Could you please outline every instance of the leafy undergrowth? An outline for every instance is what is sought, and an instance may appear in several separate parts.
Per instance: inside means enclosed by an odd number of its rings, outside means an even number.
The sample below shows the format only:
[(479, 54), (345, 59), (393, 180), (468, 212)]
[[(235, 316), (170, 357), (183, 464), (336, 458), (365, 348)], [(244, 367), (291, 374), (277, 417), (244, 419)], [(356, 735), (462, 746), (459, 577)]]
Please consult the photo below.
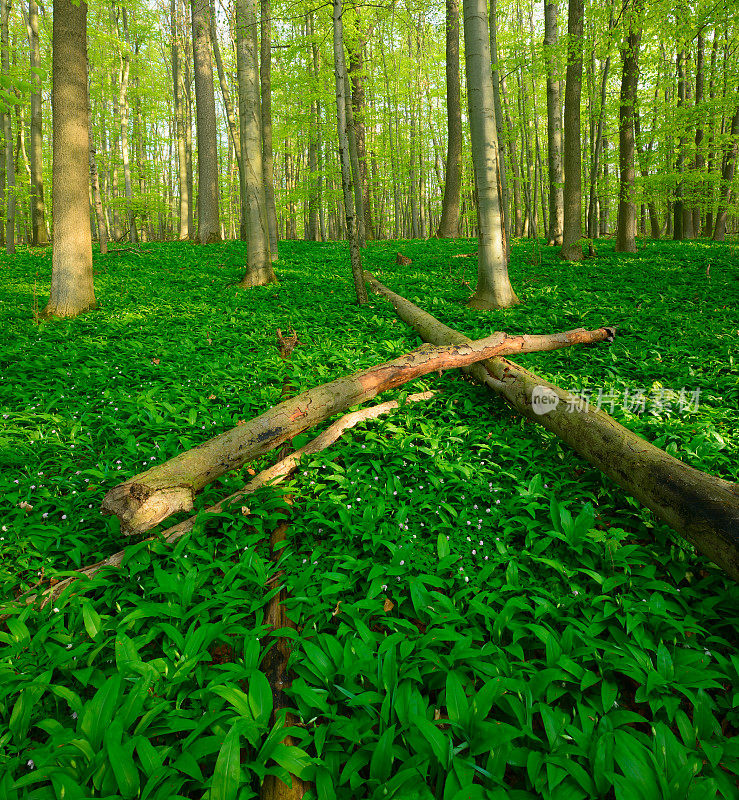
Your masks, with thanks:
[[(0, 259), (0, 318), (6, 343), (0, 355), (0, 583), (9, 617), (0, 631), (0, 794), (5, 798), (254, 798), (265, 775), (292, 771), (314, 781), (318, 798), (624, 798), (736, 798), (739, 769), (737, 587), (544, 429), (522, 419), (457, 374), (429, 377), (394, 394), (433, 388), (437, 396), (355, 429), (331, 450), (305, 460), (293, 481), (251, 497), (246, 517), (239, 508), (202, 521), (175, 546), (133, 544), (123, 567), (62, 595), (53, 607), (20, 609), (11, 599), (34, 583), (106, 556), (123, 547), (116, 521), (100, 516), (99, 503), (109, 487), (278, 403), (286, 378), (295, 392), (405, 352), (419, 342), (382, 299), (360, 311), (352, 302), (345, 246), (282, 242), (278, 286), (238, 290), (244, 245), (153, 245), (96, 258), (96, 289), (103, 308), (72, 322), (32, 324), (34, 301), (48, 295), (50, 252)], [(530, 243), (514, 245), (511, 275), (523, 305), (504, 312), (478, 313), (462, 307), (474, 277), (473, 241), (370, 244), (364, 261), (386, 284), (469, 336), (618, 325), (615, 344), (525, 356), (520, 361), (564, 387), (587, 394), (629, 427), (699, 468), (737, 481), (739, 384), (736, 360), (739, 286), (734, 245), (651, 243), (635, 256), (615, 256), (609, 243), (581, 266), (565, 265), (549, 249), (532, 265)], [(299, 722), (292, 731), (300, 747), (286, 748), (281, 720), (271, 727), (272, 692), (258, 667), (270, 642), (263, 619), (276, 569), (284, 569), (295, 622), (291, 697)], [(287, 511), (283, 492), (292, 496), (290, 537), (277, 564), (261, 542)], [(275, 346), (275, 329), (296, 329), (302, 341), (286, 364)], [(244, 483), (236, 473), (208, 488), (199, 502), (206, 505)], [(408, 267), (394, 264), (397, 250), (414, 259)]]

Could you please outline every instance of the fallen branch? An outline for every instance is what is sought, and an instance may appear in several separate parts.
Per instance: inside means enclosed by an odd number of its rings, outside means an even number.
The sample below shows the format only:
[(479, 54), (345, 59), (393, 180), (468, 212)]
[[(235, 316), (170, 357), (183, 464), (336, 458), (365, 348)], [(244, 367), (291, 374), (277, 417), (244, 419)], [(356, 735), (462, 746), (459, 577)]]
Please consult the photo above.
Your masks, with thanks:
[[(733, 578), (739, 581), (739, 485), (700, 471), (671, 456), (621, 425), (603, 411), (588, 407), (577, 397), (501, 356), (466, 367), (468, 374), (502, 398), (520, 414), (548, 428), (588, 461), (607, 475)], [(462, 344), (471, 340), (450, 328), (365, 273), (365, 277), (372, 290), (390, 300), (398, 316), (416, 330), (422, 339), (437, 345), (453, 343)], [(539, 396), (546, 391), (552, 400), (551, 410), (539, 415), (533, 411), (532, 401), (535, 391)]]
[(130, 479), (108, 491), (102, 502), (102, 511), (119, 517), (123, 534), (130, 535), (145, 532), (175, 512), (192, 510), (196, 493), (220, 476), (241, 466), (333, 415), (431, 372), (462, 367), (493, 356), (553, 349), (589, 342), (610, 341), (614, 334), (614, 328), (601, 328), (594, 331), (581, 330), (538, 336), (510, 336), (499, 332), (478, 341), (449, 344), (438, 347), (427, 345), (383, 364), (322, 385), (280, 403), (259, 416)]
[[(320, 452), (331, 446), (346, 432), (361, 422), (372, 420), (399, 408), (400, 402), (393, 400), (344, 415), (306, 445), (257, 475), (240, 490), (178, 524), (142, 541), (162, 541), (168, 544), (173, 543), (194, 528), (198, 516), (220, 513), (266, 485), (274, 485), (282, 481), (296, 470), (302, 457)], [(126, 553), (125, 548), (103, 560), (75, 570), (75, 574), (55, 583), (43, 592), (32, 594), (30, 590), (16, 598), (30, 604), (40, 599), (42, 608), (60, 596), (63, 591), (75, 581), (81, 578), (91, 578), (105, 567), (117, 568), (121, 566)], [(429, 399), (434, 396), (434, 392), (415, 393), (405, 398), (407, 404)]]

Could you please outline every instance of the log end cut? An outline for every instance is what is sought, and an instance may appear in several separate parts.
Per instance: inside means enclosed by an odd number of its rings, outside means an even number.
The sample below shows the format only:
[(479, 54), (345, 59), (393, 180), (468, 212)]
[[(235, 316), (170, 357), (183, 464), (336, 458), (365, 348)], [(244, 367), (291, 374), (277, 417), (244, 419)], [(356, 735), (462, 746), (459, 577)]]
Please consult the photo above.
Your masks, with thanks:
[(121, 523), (121, 532), (127, 536), (139, 534), (149, 530), (174, 513), (193, 510), (194, 496), (192, 488), (188, 486), (174, 486), (153, 488), (142, 483), (131, 481), (119, 485), (110, 490), (103, 499), (101, 509), (104, 514), (112, 514), (118, 517)]

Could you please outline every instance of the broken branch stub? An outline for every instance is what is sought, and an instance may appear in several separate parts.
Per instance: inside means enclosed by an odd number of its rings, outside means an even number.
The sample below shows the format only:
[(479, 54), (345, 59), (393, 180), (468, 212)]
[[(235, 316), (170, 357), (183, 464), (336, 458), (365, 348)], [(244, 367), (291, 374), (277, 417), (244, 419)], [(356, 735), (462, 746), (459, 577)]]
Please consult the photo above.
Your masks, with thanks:
[[(581, 403), (579, 398), (505, 358), (497, 357), (467, 366), (465, 372), (499, 396), (520, 414), (550, 430), (593, 465), (613, 480), (733, 578), (739, 581), (739, 485), (700, 471), (671, 456), (623, 426), (604, 412)], [(421, 339), (437, 345), (470, 341), (463, 334), (450, 328), (365, 273), (365, 277), (372, 290), (390, 300), (400, 318), (416, 330)], [(546, 414), (533, 411), (534, 390), (550, 392), (552, 401)]]

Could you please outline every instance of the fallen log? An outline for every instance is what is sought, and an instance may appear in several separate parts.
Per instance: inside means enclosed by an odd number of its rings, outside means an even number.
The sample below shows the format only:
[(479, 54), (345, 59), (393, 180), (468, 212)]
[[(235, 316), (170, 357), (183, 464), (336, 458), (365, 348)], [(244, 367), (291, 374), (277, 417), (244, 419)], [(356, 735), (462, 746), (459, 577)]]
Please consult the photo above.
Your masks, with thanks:
[[(331, 446), (347, 431), (361, 422), (372, 420), (400, 407), (400, 402), (393, 400), (346, 414), (332, 424), (307, 444), (258, 474), (241, 489), (184, 521), (142, 541), (162, 541), (168, 544), (173, 543), (193, 529), (199, 516), (220, 513), (266, 485), (276, 485), (296, 470), (302, 457), (320, 452)], [(33, 591), (42, 581), (17, 598), (29, 605), (40, 599), (42, 608), (55, 600), (74, 582), (82, 578), (90, 579), (106, 567), (117, 568), (121, 566), (127, 552), (123, 549), (101, 561), (81, 567), (74, 574), (54, 583), (42, 592)], [(412, 403), (430, 399), (436, 392), (425, 392), (410, 395), (405, 398), (405, 403)]]
[[(613, 480), (734, 579), (739, 581), (739, 485), (700, 471), (671, 456), (623, 426), (603, 411), (590, 407), (579, 398), (505, 358), (496, 357), (466, 367), (465, 371), (500, 397), (522, 415), (553, 432), (579, 454)], [(437, 345), (462, 344), (470, 340), (383, 285), (366, 272), (365, 278), (372, 290), (390, 300), (398, 316), (415, 330), (424, 341)], [(532, 400), (545, 396), (549, 397), (548, 412), (535, 413)]]
[(380, 365), (322, 385), (280, 403), (259, 416), (118, 485), (106, 493), (101, 506), (103, 513), (114, 514), (120, 519), (122, 533), (129, 535), (145, 532), (175, 512), (192, 510), (197, 492), (220, 476), (241, 466), (333, 415), (431, 372), (461, 367), (496, 355), (554, 349), (589, 342), (610, 341), (614, 334), (614, 328), (603, 328), (592, 331), (579, 330), (539, 336), (512, 336), (499, 332), (475, 342), (454, 343), (436, 347), (428, 345)]

